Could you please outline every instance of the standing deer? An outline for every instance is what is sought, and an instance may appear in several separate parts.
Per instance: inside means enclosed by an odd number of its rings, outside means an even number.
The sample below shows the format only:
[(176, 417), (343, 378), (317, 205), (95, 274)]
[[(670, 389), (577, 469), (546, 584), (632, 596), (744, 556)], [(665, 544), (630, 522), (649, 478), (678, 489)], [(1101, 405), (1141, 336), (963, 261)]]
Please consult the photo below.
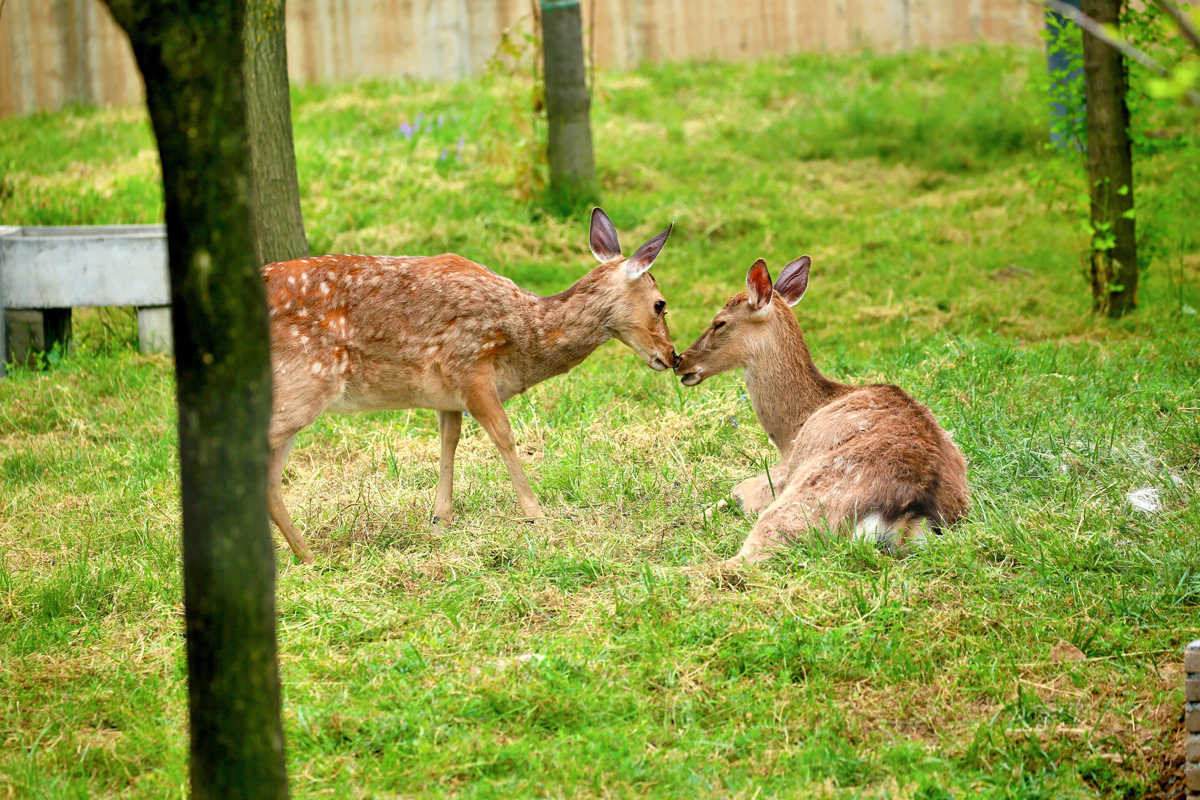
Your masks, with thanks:
[(743, 366), (753, 410), (781, 457), (777, 466), (736, 486), (731, 494), (745, 512), (762, 514), (730, 565), (763, 560), (808, 529), (824, 526), (874, 540), (885, 548), (902, 548), (923, 539), (926, 526), (936, 532), (963, 517), (969, 506), (965, 459), (929, 410), (896, 385), (849, 386), (827, 379), (815, 366), (791, 307), (798, 303), (807, 289), (811, 259), (803, 256), (785, 267), (774, 287), (764, 260), (757, 260), (746, 276), (746, 291), (732, 297), (701, 336), (676, 361), (674, 369), (684, 385), (695, 386), (710, 376)]
[(441, 442), (440, 472), (434, 508), (433, 524), (451, 520), (454, 458), (464, 412), (469, 412), (491, 437), (510, 476), (523, 514), (535, 519), (543, 516), (516, 454), (510, 423), (502, 403), (540, 382), (570, 370), (612, 337), (627, 345), (654, 370), (665, 371), (676, 358), (666, 322), (666, 303), (649, 271), (671, 232), (670, 226), (625, 259), (613, 223), (600, 208), (593, 209), (589, 249), (601, 263), (560, 295), (541, 297), (519, 288), (514, 282), (460, 256), (448, 254), (430, 257), (333, 255), (276, 263), (263, 267), (271, 325), (274, 400), (269, 432), (270, 454), (268, 512), (297, 556), (311, 564), (306, 543), (292, 522), (281, 493), (282, 472), (297, 433), (324, 412), (350, 413), (388, 409), (421, 408), (437, 410)]

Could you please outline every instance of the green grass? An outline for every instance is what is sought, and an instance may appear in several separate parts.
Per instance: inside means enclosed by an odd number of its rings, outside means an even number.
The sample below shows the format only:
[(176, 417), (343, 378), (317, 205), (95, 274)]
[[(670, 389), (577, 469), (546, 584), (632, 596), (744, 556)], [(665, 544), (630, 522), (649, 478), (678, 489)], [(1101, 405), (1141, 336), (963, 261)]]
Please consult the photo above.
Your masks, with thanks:
[[(428, 411), (322, 418), (298, 439), (284, 493), (317, 552), (318, 568), (300, 568), (280, 549), (279, 622), (289, 772), (295, 797), (1139, 797), (1178, 768), (1179, 652), (1200, 627), (1200, 384), (1200, 242), (1194, 225), (1195, 127), (1138, 165), (1149, 256), (1138, 314), (1114, 324), (1091, 318), (1072, 198), (1083, 185), (1041, 151), (1040, 53), (968, 49), (887, 57), (801, 57), (735, 65), (666, 65), (600, 76), (594, 119), (605, 201), (628, 251), (673, 219), (677, 229), (656, 267), (679, 350), (697, 335), (760, 254), (776, 267), (805, 251), (814, 255), (813, 283), (798, 312), (819, 365), (841, 381), (894, 381), (931, 406), (967, 455), (975, 504), (969, 520), (919, 554), (898, 561), (861, 545), (816, 537), (731, 586), (711, 565), (734, 552), (753, 523), (732, 513), (703, 525), (698, 512), (773, 455), (733, 374), (691, 390), (646, 369), (617, 344), (508, 404), (527, 469), (550, 520), (533, 528), (518, 521), (514, 493), (487, 437), (471, 423), (460, 448), (456, 525), (437, 537), (426, 526), (436, 482), (436, 421)], [(169, 360), (135, 355), (128, 312), (79, 314), (77, 351), (42, 373), (18, 368), (0, 387), (0, 797), (178, 796), (186, 783), (186, 681), (181, 625), (173, 388)], [(372, 83), (296, 93), (296, 137), (306, 221), (314, 251), (464, 253), (543, 293), (562, 289), (589, 267), (584, 221), (543, 215), (502, 146), (520, 127), (503, 102), (520, 91), (518, 79), (447, 86)], [(0, 212), (4, 224), (148, 222), (160, 218), (151, 138), (140, 111), (76, 111), (0, 122), (0, 150), (14, 194)], [(1161, 514), (1134, 513), (1124, 494), (1147, 485), (1162, 490)], [(420, 113), (436, 127), (411, 144), (396, 129)], [(1087, 658), (1056, 663), (1050, 653), (1066, 640)]]

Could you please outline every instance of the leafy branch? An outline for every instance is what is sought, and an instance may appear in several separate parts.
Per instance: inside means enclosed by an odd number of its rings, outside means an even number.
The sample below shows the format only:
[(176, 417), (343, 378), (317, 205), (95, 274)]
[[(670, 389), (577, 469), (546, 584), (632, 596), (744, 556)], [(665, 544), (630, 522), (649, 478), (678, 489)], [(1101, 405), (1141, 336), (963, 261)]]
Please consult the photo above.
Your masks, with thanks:
[[(1169, 79), (1171, 75), (1170, 71), (1155, 58), (1135, 47), (1114, 31), (1061, 0), (1041, 0), (1040, 4), (1069, 19), (1082, 29), (1120, 52), (1127, 57), (1136, 61), (1160, 76)], [(1200, 39), (1195, 28), (1178, 9), (1165, 0), (1154, 0), (1175, 21), (1189, 42), (1200, 49)], [(1184, 94), (1193, 105), (1200, 107), (1200, 91), (1190, 86), (1185, 89)]]

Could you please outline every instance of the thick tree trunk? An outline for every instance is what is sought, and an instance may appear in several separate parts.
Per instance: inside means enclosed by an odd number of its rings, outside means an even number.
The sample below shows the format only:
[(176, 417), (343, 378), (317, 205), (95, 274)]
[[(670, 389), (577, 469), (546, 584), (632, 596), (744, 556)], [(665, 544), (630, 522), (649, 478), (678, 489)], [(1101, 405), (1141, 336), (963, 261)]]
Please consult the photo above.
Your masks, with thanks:
[[(1135, 307), (1138, 272), (1136, 249), (1131, 145), (1128, 132), (1129, 114), (1125, 101), (1127, 83), (1121, 53), (1085, 31), (1083, 38), (1087, 125), (1087, 154), (1091, 204), (1091, 222), (1095, 230), (1090, 257), (1090, 267), (1094, 310), (1118, 318)], [(1083, 12), (1102, 24), (1117, 25), (1120, 14), (1120, 0), (1083, 0)]]
[(569, 208), (599, 202), (589, 114), (590, 108), (583, 53), (581, 12), (578, 0), (541, 0), (546, 107), (548, 120), (548, 155), (550, 171), (551, 194), (555, 202)]
[(301, 211), (293, 139), (287, 66), (285, 22), (285, 0), (246, 0), (245, 59), (243, 66), (251, 160), (250, 200), (255, 222), (256, 253), (259, 265), (305, 257), (309, 254)]
[(271, 401), (268, 324), (263, 283), (256, 261), (246, 187), (248, 161), (242, 69), (244, 0), (106, 0), (129, 37), (145, 82), (147, 102), (161, 157), (175, 341), (183, 530), (183, 560), (189, 689), (192, 796), (198, 798), (287, 798), (275, 633), (275, 557), (266, 508), (267, 430)]

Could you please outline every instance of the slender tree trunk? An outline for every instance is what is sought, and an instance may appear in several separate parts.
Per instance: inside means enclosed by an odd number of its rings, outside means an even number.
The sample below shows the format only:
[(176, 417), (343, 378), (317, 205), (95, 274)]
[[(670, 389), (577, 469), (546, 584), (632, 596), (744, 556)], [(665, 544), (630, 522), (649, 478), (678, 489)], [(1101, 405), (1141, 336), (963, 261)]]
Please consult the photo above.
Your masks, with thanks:
[(106, 0), (118, 23), (128, 32), (145, 83), (147, 102), (161, 158), (173, 312), (179, 426), (185, 606), (190, 719), (192, 797), (205, 799), (287, 798), (275, 634), (275, 557), (266, 508), (267, 430), (271, 401), (268, 324), (263, 283), (253, 251), (253, 233), (246, 189), (248, 161), (242, 69), (244, 0)]
[[(1115, 317), (1121, 316), (1135, 308), (1138, 273), (1136, 248), (1131, 144), (1128, 133), (1129, 115), (1125, 100), (1127, 85), (1124, 66), (1120, 52), (1084, 31), (1083, 38), (1087, 125), (1087, 154), (1091, 204), (1091, 222), (1095, 230), (1090, 257), (1090, 269), (1094, 310)], [(1083, 12), (1102, 24), (1115, 25), (1119, 22), (1121, 0), (1083, 0)]]
[(309, 254), (301, 212), (293, 138), (287, 65), (285, 19), (285, 0), (246, 0), (245, 61), (243, 65), (251, 159), (250, 201), (255, 223), (256, 252), (259, 265), (304, 257)]
[(567, 209), (599, 201), (589, 114), (590, 109), (582, 42), (582, 23), (579, 0), (541, 0), (546, 109), (548, 121), (548, 153), (552, 199)]

